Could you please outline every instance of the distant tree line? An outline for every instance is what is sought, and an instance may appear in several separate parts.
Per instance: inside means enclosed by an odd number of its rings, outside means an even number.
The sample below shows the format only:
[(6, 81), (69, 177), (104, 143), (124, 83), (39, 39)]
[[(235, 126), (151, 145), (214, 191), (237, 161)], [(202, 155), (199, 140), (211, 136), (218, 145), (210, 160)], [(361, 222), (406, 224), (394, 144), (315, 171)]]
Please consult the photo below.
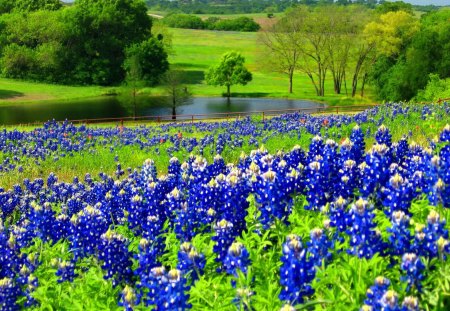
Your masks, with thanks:
[(85, 84), (108, 85), (122, 83), (131, 67), (131, 63), (139, 67), (139, 78), (145, 79), (149, 84), (154, 84), (168, 68), (168, 58), (163, 37), (152, 34), (152, 19), (148, 16), (146, 4), (143, 0), (77, 0), (70, 6), (62, 6), (60, 0), (0, 0), (0, 62), (0, 69), (5, 77), (69, 84)]
[(167, 11), (192, 14), (224, 14), (247, 13), (259, 13), (264, 12), (268, 13), (283, 12), (288, 8), (299, 5), (306, 5), (311, 6), (337, 4), (338, 5), (349, 5), (356, 4), (365, 6), (369, 8), (375, 8), (383, 4), (388, 4), (394, 7), (406, 6), (412, 9), (425, 12), (438, 9), (432, 5), (414, 6), (410, 4), (406, 4), (401, 2), (390, 2), (383, 0), (257, 0), (259, 1), (251, 0), (147, 0), (146, 2), (149, 7), (154, 10)]
[(353, 5), (344, 7), (335, 5), (319, 6), (298, 6), (287, 11), (284, 17), (269, 29), (260, 34), (260, 44), (265, 47), (263, 58), (268, 68), (286, 74), (289, 79), (289, 92), (293, 92), (293, 88), (295, 73), (301, 71), (309, 77), (316, 91), (317, 96), (325, 96), (325, 81), (331, 76), (333, 83), (333, 91), (337, 94), (346, 93), (352, 96), (363, 95), (368, 82), (375, 88), (378, 98), (386, 100), (408, 100), (414, 98), (427, 84), (430, 76), (434, 84), (442, 88), (445, 83), (437, 83), (436, 79), (450, 78), (450, 8), (424, 14), (419, 20), (408, 5), (400, 3), (385, 3), (372, 10), (363, 6)]
[(163, 21), (168, 27), (178, 28), (193, 29), (206, 29), (210, 30), (231, 31), (256, 32), (260, 29), (260, 25), (250, 18), (241, 16), (236, 18), (223, 19), (216, 17), (211, 17), (203, 21), (200, 17), (194, 15), (182, 14), (170, 14), (164, 18)]

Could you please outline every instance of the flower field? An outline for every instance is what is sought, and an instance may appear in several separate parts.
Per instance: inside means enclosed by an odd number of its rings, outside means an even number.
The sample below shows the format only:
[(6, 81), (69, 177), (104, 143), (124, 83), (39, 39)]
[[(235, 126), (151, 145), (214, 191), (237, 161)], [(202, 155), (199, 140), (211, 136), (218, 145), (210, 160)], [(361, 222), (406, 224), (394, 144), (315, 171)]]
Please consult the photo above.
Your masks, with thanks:
[(450, 216), (450, 104), (415, 105), (399, 103), (376, 107), (354, 115), (309, 115), (294, 113), (263, 120), (247, 118), (233, 121), (125, 127), (120, 126), (100, 127), (75, 126), (68, 123), (47, 122), (43, 127), (0, 131), (0, 284), (0, 310), (363, 310), (450, 310), (450, 247), (447, 220)]

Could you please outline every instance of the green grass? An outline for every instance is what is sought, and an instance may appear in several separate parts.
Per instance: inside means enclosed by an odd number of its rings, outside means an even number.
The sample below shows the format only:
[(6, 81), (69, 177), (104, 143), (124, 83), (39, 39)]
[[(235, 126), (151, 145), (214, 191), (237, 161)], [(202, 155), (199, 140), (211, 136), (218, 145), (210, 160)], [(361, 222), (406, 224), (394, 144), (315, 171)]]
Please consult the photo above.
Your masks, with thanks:
[(54, 101), (64, 101), (82, 98), (95, 97), (103, 95), (114, 90), (114, 88), (97, 86), (68, 86), (53, 84), (48, 84), (17, 80), (12, 79), (0, 78), (0, 105), (5, 104), (29, 102)]
[[(217, 63), (225, 52), (233, 50), (240, 52), (245, 56), (248, 67), (253, 74), (253, 81), (245, 86), (232, 86), (232, 92), (234, 96), (251, 97), (264, 97), (306, 99), (325, 102), (331, 105), (343, 105), (374, 102), (370, 95), (370, 89), (368, 98), (352, 98), (345, 95), (334, 95), (331, 74), (326, 82), (326, 97), (318, 97), (315, 93), (314, 87), (307, 76), (299, 72), (294, 76), (294, 94), (289, 94), (287, 76), (279, 73), (270, 72), (260, 65), (263, 58), (261, 54), (261, 47), (258, 41), (258, 33), (226, 32), (201, 30), (171, 29), (175, 54), (170, 56), (170, 62), (175, 69), (186, 71), (186, 82), (191, 92), (196, 96), (221, 96), (225, 90), (221, 87), (208, 86), (204, 80), (204, 74), (208, 67)], [(162, 91), (157, 88), (155, 92)]]
[[(307, 76), (299, 72), (294, 76), (294, 94), (288, 94), (288, 80), (286, 75), (269, 71), (261, 64), (264, 57), (261, 53), (261, 47), (258, 41), (258, 33), (226, 32), (201, 30), (171, 29), (173, 36), (173, 49), (175, 53), (168, 58), (174, 69), (186, 71), (185, 77), (186, 83), (191, 93), (195, 96), (222, 96), (225, 88), (206, 85), (204, 78), (204, 72), (212, 65), (218, 63), (222, 55), (226, 52), (233, 50), (240, 52), (246, 57), (247, 66), (253, 74), (253, 81), (245, 86), (232, 86), (233, 96), (242, 97), (261, 97), (303, 99), (325, 102), (330, 105), (341, 105), (364, 104), (373, 102), (369, 88), (366, 98), (354, 97), (334, 94), (332, 82), (330, 73), (326, 82), (326, 96), (318, 97), (311, 82)], [(46, 101), (67, 101), (77, 99), (97, 97), (110, 93), (125, 92), (124, 87), (78, 86), (66, 86), (31, 82), (0, 78), (0, 104), (35, 103)], [(163, 93), (162, 87), (141, 89), (141, 94), (159, 95)]]

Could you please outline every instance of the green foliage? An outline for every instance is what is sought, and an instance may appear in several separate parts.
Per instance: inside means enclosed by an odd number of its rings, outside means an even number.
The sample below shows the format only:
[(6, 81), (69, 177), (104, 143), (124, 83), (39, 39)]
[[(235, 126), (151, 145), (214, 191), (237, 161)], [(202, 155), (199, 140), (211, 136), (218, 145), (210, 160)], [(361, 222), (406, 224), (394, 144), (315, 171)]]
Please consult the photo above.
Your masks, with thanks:
[(20, 12), (28, 12), (42, 10), (58, 10), (62, 8), (62, 4), (60, 0), (0, 0), (0, 13), (9, 13), (13, 11)]
[(448, 21), (450, 17), (450, 10), (444, 9), (439, 11), (428, 13), (420, 21), (420, 30), (409, 39), (400, 45), (394, 54), (385, 52), (392, 49), (392, 44), (384, 51), (384, 57), (380, 57), (375, 64), (371, 72), (371, 81), (377, 91), (377, 95), (380, 99), (389, 100), (409, 100), (417, 95), (418, 91), (425, 88), (428, 82), (429, 74), (435, 73), (441, 78), (445, 78), (450, 77), (450, 25)]
[(259, 24), (252, 19), (248, 17), (243, 16), (235, 18), (222, 19), (217, 17), (210, 17), (204, 21), (201, 18), (194, 15), (180, 14), (170, 14), (164, 18), (163, 21), (167, 26), (175, 28), (194, 29), (204, 29), (224, 31), (234, 31), (255, 32), (259, 30), (260, 28)]
[(126, 58), (124, 63), (124, 67), (129, 77), (131, 75), (133, 80), (140, 80), (145, 82), (150, 85), (156, 84), (161, 76), (169, 67), (168, 56), (164, 49), (162, 42), (153, 37), (145, 41), (131, 45), (126, 51)]
[(179, 14), (170, 14), (163, 19), (163, 21), (167, 26), (175, 28), (196, 29), (203, 29), (205, 28), (205, 24), (202, 20), (202, 19), (198, 17), (193, 15)]
[(397, 1), (393, 2), (389, 1), (384, 1), (384, 2), (376, 7), (376, 11), (381, 14), (385, 14), (389, 12), (394, 12), (403, 11), (408, 13), (413, 14), (413, 7), (410, 3), (406, 3), (402, 1)]
[(417, 101), (435, 101), (446, 98), (450, 98), (450, 79), (441, 80), (437, 74), (429, 74), (429, 81), (425, 88), (425, 89), (419, 91), (415, 99)]
[(205, 77), (208, 84), (216, 86), (227, 86), (227, 97), (231, 97), (230, 86), (238, 84), (245, 85), (252, 80), (252, 75), (244, 65), (245, 59), (242, 55), (236, 52), (228, 52), (222, 56), (221, 63), (217, 66), (210, 67), (206, 73)]
[[(101, 0), (77, 0), (73, 5), (62, 10), (54, 11), (44, 11), (49, 8), (52, 0), (37, 2), (23, 1), (29, 5), (25, 11), (32, 11), (36, 8), (35, 3), (39, 3), (42, 7), (36, 12), (6, 14), (1, 17), (1, 25), (3, 30), (0, 36), (3, 49), (1, 62), (3, 74), (7, 77), (32, 79), (42, 81), (76, 84), (86, 84), (109, 85), (121, 82), (126, 74), (123, 66), (126, 48), (142, 42), (142, 48), (146, 55), (145, 65), (150, 67), (144, 73), (147, 77), (155, 73), (155, 67), (161, 67), (162, 72), (168, 66), (163, 64), (164, 60), (167, 64), (167, 55), (161, 46), (150, 39), (152, 22), (147, 13), (145, 3), (141, 0), (119, 0), (115, 1)], [(151, 61), (155, 63), (148, 66)]]
[(238, 17), (234, 19), (222, 19), (215, 22), (207, 25), (207, 28), (212, 30), (233, 31), (256, 32), (261, 28), (258, 23), (257, 23), (252, 19), (248, 17)]

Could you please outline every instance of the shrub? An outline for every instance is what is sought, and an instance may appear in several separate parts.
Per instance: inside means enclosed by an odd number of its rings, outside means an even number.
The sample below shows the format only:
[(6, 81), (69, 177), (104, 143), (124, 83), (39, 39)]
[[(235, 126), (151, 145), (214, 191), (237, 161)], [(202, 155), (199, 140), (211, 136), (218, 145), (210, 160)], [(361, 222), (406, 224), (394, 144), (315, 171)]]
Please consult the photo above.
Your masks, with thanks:
[(181, 14), (172, 14), (167, 16), (163, 19), (163, 20), (166, 25), (170, 27), (176, 28), (195, 29), (203, 29), (205, 28), (205, 24), (202, 20), (202, 19), (198, 17), (193, 15)]

